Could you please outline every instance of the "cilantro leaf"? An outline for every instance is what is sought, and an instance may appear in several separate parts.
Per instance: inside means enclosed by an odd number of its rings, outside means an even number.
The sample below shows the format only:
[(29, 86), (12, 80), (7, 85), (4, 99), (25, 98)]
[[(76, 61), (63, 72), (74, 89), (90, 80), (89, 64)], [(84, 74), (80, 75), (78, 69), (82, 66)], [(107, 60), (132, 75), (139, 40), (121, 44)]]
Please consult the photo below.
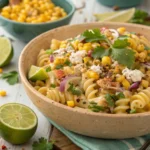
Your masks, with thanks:
[(107, 102), (110, 107), (114, 107), (115, 103), (113, 98), (111, 94), (107, 94), (106, 93), (105, 98)]
[(132, 114), (136, 113), (136, 110), (134, 109), (132, 110), (130, 110), (130, 114)]
[(91, 101), (88, 107), (88, 109), (92, 110), (93, 112), (97, 112), (104, 111), (106, 109), (102, 106), (97, 105), (97, 103), (96, 103), (92, 101), (92, 103)]
[(51, 87), (54, 88), (57, 86), (55, 84), (51, 84)]
[(51, 71), (51, 67), (50, 66), (46, 68), (46, 72), (50, 72)]
[(123, 92), (121, 92), (117, 94), (117, 98), (120, 99), (125, 98), (125, 94), (124, 96)]
[(49, 50), (46, 50), (46, 54), (50, 54), (49, 55), (53, 53), (55, 51), (51, 49), (47, 49)]
[(51, 142), (46, 142), (48, 141), (44, 138), (42, 137), (38, 140), (40, 141), (35, 141), (32, 146), (32, 150), (53, 150), (53, 143)]
[(71, 67), (72, 65), (72, 63), (68, 60), (67, 60), (63, 63), (66, 65)]
[(134, 53), (135, 55), (134, 51), (130, 50), (131, 49), (124, 48), (120, 49), (112, 48), (112, 58), (117, 61), (121, 64), (127, 66), (129, 68), (131, 68), (133, 65), (135, 61), (135, 58)]
[(102, 35), (99, 29), (95, 29), (91, 30), (86, 30), (82, 35), (85, 39), (86, 42), (94, 42), (102, 40), (105, 40), (106, 39), (104, 35)]
[(18, 80), (19, 77), (18, 72), (14, 71), (12, 71), (8, 73), (3, 73), (1, 77), (2, 79), (6, 79), (6, 80), (10, 85), (14, 85), (14, 84), (18, 83), (19, 79)]
[(128, 42), (127, 38), (125, 39), (119, 39), (115, 40), (114, 44), (113, 45), (114, 48), (124, 48), (128, 46), (129, 46), (129, 42)]
[(55, 67), (57, 70), (63, 68), (63, 66), (64, 65), (60, 64)]
[(82, 91), (74, 86), (74, 84), (70, 83), (69, 82), (70, 86), (67, 91), (71, 92), (73, 95), (77, 95), (78, 96), (82, 94)]
[(96, 59), (101, 58), (104, 56), (109, 56), (110, 54), (110, 50), (109, 49), (105, 49), (102, 47), (97, 47), (93, 50), (92, 55), (92, 57)]
[(133, 19), (139, 19), (137, 18), (144, 19), (148, 17), (148, 13), (147, 12), (142, 10), (136, 9), (135, 13), (134, 14)]

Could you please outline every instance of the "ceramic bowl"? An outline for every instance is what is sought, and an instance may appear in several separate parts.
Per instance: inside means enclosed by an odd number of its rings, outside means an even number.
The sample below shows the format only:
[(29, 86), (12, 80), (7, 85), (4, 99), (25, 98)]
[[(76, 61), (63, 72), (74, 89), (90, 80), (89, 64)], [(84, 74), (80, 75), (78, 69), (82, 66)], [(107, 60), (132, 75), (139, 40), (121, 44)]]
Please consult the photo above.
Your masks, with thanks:
[(138, 5), (142, 3), (141, 2), (144, 0), (98, 0), (101, 4), (112, 7), (113, 6), (118, 6), (122, 8), (129, 7), (133, 7)]
[(75, 11), (75, 7), (70, 0), (52, 0), (56, 5), (61, 7), (64, 8), (68, 15), (67, 16), (63, 18), (52, 22), (40, 23), (36, 24), (26, 23), (22, 23), (11, 20), (8, 19), (1, 16), (0, 17), (0, 26), (3, 26), (4, 30), (5, 30), (14, 37), (22, 41), (27, 42), (29, 41), (38, 35), (51, 29), (68, 24), (69, 24), (70, 21)]
[(49, 48), (50, 43), (51, 39), (55, 39), (62, 40), (76, 36), (81, 33), (87, 29), (97, 28), (104, 27), (112, 28), (125, 27), (128, 31), (140, 33), (144, 35), (150, 40), (150, 31), (149, 27), (139, 25), (123, 23), (88, 23), (90, 24), (85, 24), (66, 26), (60, 27), (56, 29), (51, 30), (37, 37), (30, 42), (23, 50), (20, 57), (19, 62), (19, 70), (22, 82), (24, 86), (26, 92), (29, 97), (36, 107), (47, 117), (59, 125), (69, 130), (80, 134), (89, 136), (94, 137), (110, 139), (115, 139), (130, 138), (144, 135), (150, 133), (150, 113), (132, 114), (112, 114), (96, 113), (80, 108), (77, 109), (69, 107), (54, 101), (44, 96), (38, 92), (32, 87), (27, 78), (27, 74), (31, 65), (36, 64), (36, 59), (41, 49), (45, 49)]

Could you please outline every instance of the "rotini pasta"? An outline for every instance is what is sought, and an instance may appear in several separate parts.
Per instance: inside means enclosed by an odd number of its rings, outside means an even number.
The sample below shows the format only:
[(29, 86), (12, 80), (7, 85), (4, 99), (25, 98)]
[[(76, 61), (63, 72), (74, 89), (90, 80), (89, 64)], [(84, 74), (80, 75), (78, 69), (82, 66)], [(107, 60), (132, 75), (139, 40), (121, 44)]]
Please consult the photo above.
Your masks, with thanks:
[[(87, 109), (90, 109), (90, 111), (99, 112), (119, 114), (141, 113), (150, 111), (150, 66), (150, 55), (150, 43), (148, 39), (142, 35), (131, 33), (122, 27), (116, 30), (107, 28), (87, 30), (74, 38), (67, 39), (63, 41), (52, 39), (50, 48), (44, 49), (41, 50), (37, 58), (36, 66), (32, 66), (38, 71), (34, 73), (37, 79), (29, 78), (31, 85), (39, 92), (48, 98), (59, 103), (72, 107), (79, 107)], [(101, 36), (108, 40), (101, 40), (100, 36)], [(42, 78), (40, 78), (40, 73), (42, 74)], [(28, 71), (31, 73), (35, 71)]]

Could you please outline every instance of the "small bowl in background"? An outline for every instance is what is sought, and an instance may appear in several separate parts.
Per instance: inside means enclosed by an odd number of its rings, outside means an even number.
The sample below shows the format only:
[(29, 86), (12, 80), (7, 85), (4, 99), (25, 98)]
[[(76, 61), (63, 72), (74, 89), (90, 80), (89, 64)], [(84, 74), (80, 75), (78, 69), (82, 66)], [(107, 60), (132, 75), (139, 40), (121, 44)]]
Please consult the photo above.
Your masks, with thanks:
[(35, 24), (27, 23), (15, 22), (17, 21), (10, 20), (1, 16), (0, 17), (0, 25), (4, 27), (2, 28), (9, 33), (9, 34), (18, 39), (25, 42), (28, 42), (35, 37), (42, 33), (54, 28), (68, 24), (69, 24), (70, 20), (71, 20), (73, 15), (75, 11), (75, 7), (72, 2), (69, 1), (71, 0), (53, 0), (53, 4), (54, 2), (56, 6), (58, 6), (62, 7), (66, 11), (68, 15), (65, 17), (55, 21), (51, 22), (39, 23)]
[(133, 7), (139, 5), (140, 5), (143, 0), (98, 0), (101, 4), (112, 7), (113, 6), (117, 6), (121, 8)]

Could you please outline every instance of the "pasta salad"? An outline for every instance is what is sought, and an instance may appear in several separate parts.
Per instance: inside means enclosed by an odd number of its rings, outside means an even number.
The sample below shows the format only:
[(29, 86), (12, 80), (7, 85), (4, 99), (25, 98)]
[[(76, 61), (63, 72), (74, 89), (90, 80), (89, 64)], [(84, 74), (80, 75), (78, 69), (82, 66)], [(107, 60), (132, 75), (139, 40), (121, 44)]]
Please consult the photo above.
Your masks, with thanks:
[(40, 73), (35, 79), (29, 77), (30, 82), (36, 90), (50, 99), (73, 108), (80, 107), (94, 112), (118, 114), (129, 114), (146, 112), (150, 111), (150, 43), (146, 37), (138, 33), (130, 32), (123, 27), (116, 29), (111, 29), (104, 27), (104, 28), (87, 30), (73, 38), (71, 38), (61, 41), (57, 39), (52, 39), (51, 44), (49, 49), (42, 49), (37, 57), (37, 62), (35, 67), (42, 70), (44, 74)]

